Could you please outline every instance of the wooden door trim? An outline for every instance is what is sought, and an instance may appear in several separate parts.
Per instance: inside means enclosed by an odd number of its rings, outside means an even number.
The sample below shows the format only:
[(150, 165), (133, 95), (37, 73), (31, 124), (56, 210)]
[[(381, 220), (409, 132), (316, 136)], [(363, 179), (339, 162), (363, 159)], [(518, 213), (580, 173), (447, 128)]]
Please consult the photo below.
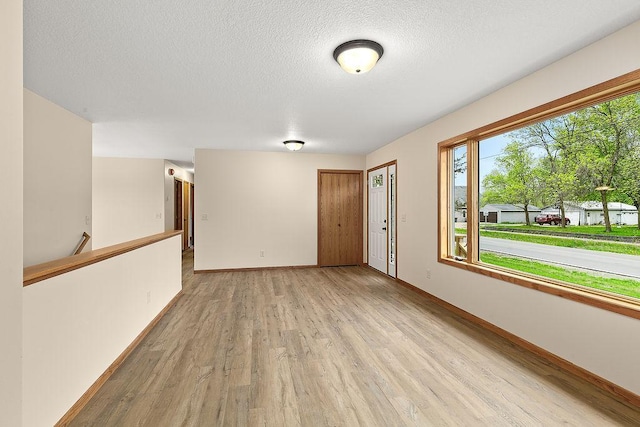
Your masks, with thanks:
[(397, 279), (399, 275), (398, 272), (398, 223), (399, 220), (398, 217), (398, 171), (397, 160), (395, 160), (391, 163), (396, 166), (395, 167), (394, 179), (396, 192), (395, 193), (395, 221), (394, 225), (395, 239), (395, 279)]
[(322, 223), (321, 222), (320, 204), (321, 198), (321, 174), (344, 174), (359, 175), (359, 212), (358, 219), (359, 251), (360, 265), (365, 265), (362, 260), (363, 254), (363, 225), (362, 223), (364, 214), (363, 205), (363, 191), (364, 186), (363, 175), (363, 170), (351, 170), (329, 169), (318, 169), (317, 174), (317, 266), (323, 266), (320, 259), (322, 247), (321, 230)]
[(396, 165), (397, 168), (397, 160), (394, 160), (387, 162), (368, 169), (367, 172), (367, 174), (372, 171), (374, 171), (381, 168), (390, 166), (395, 165)]
[[(398, 268), (397, 259), (398, 247), (397, 240), (398, 242), (397, 224), (398, 220), (397, 215), (397, 159), (396, 159), (368, 169), (367, 168), (366, 184), (367, 192), (366, 190), (367, 198), (366, 222), (367, 252), (367, 260), (366, 264), (368, 267), (369, 253), (369, 202), (368, 198), (369, 188), (369, 173), (379, 169), (391, 166), (395, 166), (396, 190), (396, 218), (395, 231), (396, 243), (395, 247), (396, 251), (395, 264), (396, 269), (395, 274), (396, 279), (398, 276)], [(386, 273), (380, 272), (389, 276), (389, 256), (390, 248), (388, 244), (388, 234), (387, 236), (387, 260)], [(388, 204), (390, 187), (388, 169), (387, 170), (387, 202)]]

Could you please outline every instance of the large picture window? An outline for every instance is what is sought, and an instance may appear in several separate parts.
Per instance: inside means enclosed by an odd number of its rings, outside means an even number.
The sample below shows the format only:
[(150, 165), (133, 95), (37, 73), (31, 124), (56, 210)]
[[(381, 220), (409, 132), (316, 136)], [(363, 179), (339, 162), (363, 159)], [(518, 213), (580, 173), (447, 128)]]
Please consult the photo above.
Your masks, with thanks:
[(441, 143), (439, 147), (440, 187), (440, 261), (455, 266), (640, 318), (640, 70), (624, 76)]

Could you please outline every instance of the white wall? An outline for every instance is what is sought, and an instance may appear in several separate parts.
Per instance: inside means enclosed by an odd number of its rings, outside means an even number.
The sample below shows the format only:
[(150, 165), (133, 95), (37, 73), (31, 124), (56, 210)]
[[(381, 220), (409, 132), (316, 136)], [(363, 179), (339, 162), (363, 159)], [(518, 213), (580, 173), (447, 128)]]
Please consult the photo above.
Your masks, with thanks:
[[(181, 236), (174, 237), (34, 284), (24, 288), (23, 375), (23, 426), (41, 426), (52, 425), (62, 417), (181, 289)], [(3, 414), (2, 425), (21, 425), (6, 423)]]
[[(328, 155), (310, 154), (302, 152), (246, 152), (198, 149), (195, 154), (196, 180), (195, 219), (195, 270), (279, 266), (317, 265), (317, 169), (335, 169), (364, 170), (365, 156)], [(265, 257), (260, 257), (260, 250), (265, 250)]]
[(99, 248), (159, 233), (164, 232), (164, 181), (162, 177), (164, 172), (164, 160), (158, 159), (116, 158), (107, 158), (93, 157), (93, 248)]
[[(520, 212), (512, 212), (498, 211), (498, 223), (525, 223), (525, 219), (526, 217), (524, 211)], [(529, 212), (529, 218), (531, 223), (535, 223), (535, 217), (541, 212), (537, 211), (538, 212)]]
[[(635, 319), (437, 263), (437, 160), (437, 143), (441, 141), (626, 73), (639, 68), (638, 42), (640, 38), (640, 21), (590, 46), (433, 123), (399, 139), (367, 156), (367, 168), (397, 158), (398, 192), (398, 218), (406, 217), (406, 222), (398, 221), (398, 277), (456, 306), (490, 322), (635, 393), (640, 395), (640, 340), (636, 339), (640, 332), (640, 320)], [(427, 270), (431, 270), (431, 280), (427, 279)]]
[(0, 154), (6, 179), (3, 191), (3, 204), (0, 210), (0, 233), (2, 241), (0, 245), (0, 346), (0, 408), (1, 424), (9, 426), (20, 426), (22, 393), (21, 374), (22, 324), (22, 280), (23, 250), (22, 219), (23, 191), (22, 181), (23, 171), (23, 119), (22, 0), (3, 0), (0, 4)]
[[(194, 183), (194, 177), (192, 173), (170, 162), (165, 160), (164, 185), (164, 205), (165, 227), (165, 231), (175, 230), (174, 218), (175, 202), (174, 182), (176, 177), (177, 178), (190, 183)], [(191, 219), (189, 215), (188, 221), (189, 225), (189, 242), (192, 236), (191, 231)], [(175, 174), (172, 176), (168, 174), (169, 169), (174, 169)]]
[[(636, 212), (633, 213), (629, 212), (622, 212), (620, 219), (621, 219), (621, 224), (624, 225), (637, 225), (638, 223), (638, 213)], [(613, 221), (617, 221), (617, 215)]]
[[(92, 233), (91, 222), (91, 190), (92, 124), (32, 92), (24, 89), (24, 265), (28, 266), (72, 255), (82, 237), (83, 232)], [(84, 249), (91, 250), (91, 240)]]

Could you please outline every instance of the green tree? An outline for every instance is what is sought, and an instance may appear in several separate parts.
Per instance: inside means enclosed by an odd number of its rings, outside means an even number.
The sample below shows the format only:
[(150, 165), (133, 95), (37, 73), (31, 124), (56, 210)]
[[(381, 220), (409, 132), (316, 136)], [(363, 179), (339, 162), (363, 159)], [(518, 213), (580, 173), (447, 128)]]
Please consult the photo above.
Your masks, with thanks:
[(640, 230), (640, 141), (637, 142), (628, 155), (620, 161), (620, 172), (617, 178), (614, 182), (619, 191), (628, 197), (639, 212), (637, 225)]
[(541, 149), (544, 155), (539, 164), (540, 181), (538, 187), (538, 199), (551, 199), (560, 207), (562, 221), (561, 226), (565, 228), (565, 202), (576, 195), (576, 162), (575, 158), (576, 128), (575, 123), (566, 116), (562, 116), (558, 118), (551, 119), (528, 126), (513, 133), (529, 147), (535, 147)]
[(633, 157), (634, 151), (637, 150), (638, 132), (640, 128), (637, 123), (640, 117), (640, 107), (638, 103), (638, 95), (634, 94), (586, 108), (567, 116), (575, 126), (575, 136), (581, 150), (576, 151), (577, 161), (576, 176), (584, 192), (590, 192), (596, 189), (599, 193), (603, 207), (606, 232), (611, 232), (611, 226), (608, 207), (608, 198), (610, 190), (614, 188), (614, 181), (618, 180), (624, 168), (624, 159)]
[(488, 203), (502, 203), (519, 204), (523, 206), (526, 224), (530, 226), (529, 207), (539, 191), (540, 176), (536, 160), (525, 144), (514, 140), (506, 146), (501, 155), (496, 158), (495, 164), (497, 168), (489, 173), (483, 180), (484, 191), (482, 199)]

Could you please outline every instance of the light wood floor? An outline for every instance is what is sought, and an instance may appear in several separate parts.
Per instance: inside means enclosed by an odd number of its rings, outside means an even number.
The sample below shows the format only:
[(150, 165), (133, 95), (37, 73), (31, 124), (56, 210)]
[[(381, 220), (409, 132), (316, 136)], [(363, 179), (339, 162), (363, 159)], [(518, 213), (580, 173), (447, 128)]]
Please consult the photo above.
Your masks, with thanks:
[(73, 425), (126, 426), (221, 426), (225, 425), (322, 426), (503, 426), (569, 426), (640, 425), (640, 409), (627, 406), (587, 383), (548, 365), (545, 361), (472, 324), (370, 270), (357, 267), (201, 274), (192, 275), (192, 255), (187, 254), (184, 263), (184, 295), (74, 420)]

